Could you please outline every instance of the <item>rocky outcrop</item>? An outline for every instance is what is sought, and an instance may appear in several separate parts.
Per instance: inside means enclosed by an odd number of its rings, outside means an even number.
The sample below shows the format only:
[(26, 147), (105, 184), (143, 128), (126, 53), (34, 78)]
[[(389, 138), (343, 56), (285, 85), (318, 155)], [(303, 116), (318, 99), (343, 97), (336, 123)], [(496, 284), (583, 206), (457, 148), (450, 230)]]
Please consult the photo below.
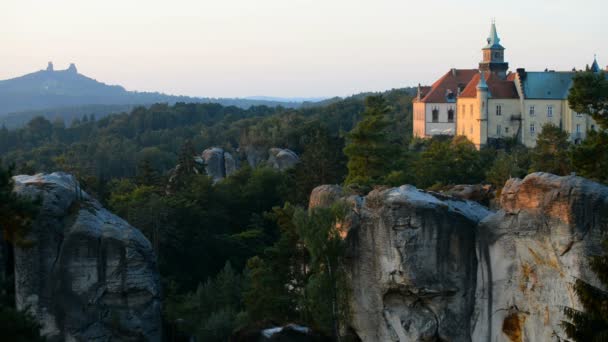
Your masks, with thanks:
[(271, 148), (268, 152), (269, 156), (267, 161), (269, 165), (278, 170), (283, 171), (291, 168), (295, 166), (299, 162), (299, 158), (296, 153), (288, 149), (275, 148)]
[[(564, 334), (558, 324), (564, 319), (562, 312), (563, 306), (578, 307), (577, 299), (570, 286), (576, 276), (593, 283), (597, 281), (587, 265), (587, 256), (598, 252), (603, 233), (608, 230), (608, 187), (574, 176), (562, 177), (536, 172), (522, 180), (512, 179), (505, 186), (500, 196), (501, 210), (493, 212), (475, 202), (419, 190), (411, 186), (375, 190), (363, 197), (348, 197), (353, 209), (346, 238), (347, 250), (346, 266), (350, 285), (351, 327), (363, 341), (553, 341)], [(310, 206), (329, 205), (325, 199), (340, 197), (337, 188), (325, 186), (314, 190)]]
[(258, 146), (247, 146), (242, 149), (250, 166), (254, 168), (265, 163), (269, 166), (281, 171), (284, 171), (293, 167), (299, 162), (299, 158), (296, 153), (288, 149), (278, 148), (275, 147), (268, 149)]
[(473, 341), (556, 341), (558, 336), (564, 336), (559, 324), (564, 318), (562, 311), (563, 306), (578, 307), (579, 303), (570, 285), (578, 277), (594, 283), (596, 279), (588, 267), (587, 256), (601, 252), (599, 248), (603, 233), (608, 232), (608, 187), (576, 176), (560, 177), (544, 173), (534, 173), (522, 179), (510, 179), (503, 189), (500, 199), (502, 209), (482, 222), (479, 227), (478, 246), (479, 260), (476, 307), (473, 319)]
[(491, 185), (473, 184), (464, 184), (462, 185), (457, 185), (453, 186), (448, 189), (442, 191), (443, 194), (466, 200), (470, 200), (475, 201), (486, 206), (489, 206), (491, 201), (495, 198), (495, 192), (493, 190)]
[(237, 165), (236, 161), (231, 154), (218, 147), (212, 147), (203, 151), (201, 156), (204, 164), (207, 175), (211, 177), (215, 183), (234, 173), (237, 169)]
[(159, 275), (152, 247), (142, 233), (106, 210), (96, 201), (80, 190), (73, 176), (61, 173), (14, 177), (16, 194), (33, 198), (41, 198), (42, 204), (28, 237), (33, 243), (32, 248), (15, 248), (15, 272), (16, 304), (19, 309), (29, 309), (42, 325), (42, 331), (49, 341), (161, 341), (161, 312)]
[(471, 336), (469, 321), (474, 309), (477, 259), (475, 252), (475, 228), (478, 222), (491, 212), (476, 203), (423, 192), (411, 186), (404, 186), (397, 188), (373, 191), (361, 200), (361, 204), (355, 211), (359, 218), (350, 229), (347, 240), (349, 246), (347, 264), (351, 287), (352, 328), (363, 341), (410, 341), (443, 339), (453, 341), (464, 341)]

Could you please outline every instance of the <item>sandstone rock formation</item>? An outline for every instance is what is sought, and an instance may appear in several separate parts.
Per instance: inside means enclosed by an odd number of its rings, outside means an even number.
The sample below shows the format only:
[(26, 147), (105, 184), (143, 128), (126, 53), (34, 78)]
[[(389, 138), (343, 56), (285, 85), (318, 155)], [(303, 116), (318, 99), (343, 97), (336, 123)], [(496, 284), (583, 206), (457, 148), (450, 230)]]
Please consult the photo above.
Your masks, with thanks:
[(275, 148), (271, 148), (268, 152), (269, 155), (268, 160), (268, 164), (274, 168), (283, 171), (293, 167), (299, 162), (299, 158), (296, 153), (288, 149)]
[(236, 161), (231, 154), (218, 147), (212, 147), (203, 151), (201, 156), (204, 163), (206, 172), (213, 180), (215, 182), (219, 181), (233, 173), (237, 170), (237, 165)]
[(281, 171), (284, 171), (295, 166), (299, 162), (299, 158), (296, 153), (288, 149), (278, 148), (275, 147), (268, 149), (258, 146), (247, 146), (242, 149), (249, 165), (254, 168), (264, 163), (272, 167)]
[[(536, 172), (522, 180), (512, 179), (505, 185), (500, 198), (502, 209), (495, 213), (475, 202), (418, 190), (411, 186), (374, 190), (365, 197), (349, 198), (353, 211), (346, 241), (348, 246), (346, 264), (351, 290), (351, 328), (364, 342), (379, 341), (552, 341), (564, 335), (559, 325), (563, 306), (578, 307), (579, 303), (569, 285), (578, 277), (594, 283), (596, 279), (588, 268), (587, 256), (598, 252), (603, 232), (608, 231), (608, 187), (574, 176), (562, 177)], [(332, 186), (313, 190), (311, 205), (328, 205), (325, 199), (339, 197), (339, 191)]]
[(523, 180), (515, 179), (508, 181), (502, 191), (500, 199), (502, 210), (484, 220), (478, 228), (478, 251), (479, 261), (475, 315), (473, 319), (473, 341), (557, 341), (558, 336), (565, 337), (558, 323), (563, 319), (562, 306), (578, 307), (579, 303), (570, 285), (576, 277), (595, 283), (595, 278), (587, 265), (587, 256), (601, 252), (599, 248), (603, 233), (608, 232), (608, 187), (576, 176), (560, 177), (544, 173), (537, 173), (526, 176)]
[(42, 333), (51, 341), (161, 341), (161, 312), (159, 275), (152, 247), (142, 233), (106, 210), (96, 201), (80, 190), (72, 176), (62, 173), (15, 176), (15, 191), (22, 196), (40, 197), (42, 201), (40, 212), (33, 225), (29, 238), (35, 244), (30, 248), (15, 248), (15, 265), (16, 303), (19, 309), (29, 309), (42, 325)]

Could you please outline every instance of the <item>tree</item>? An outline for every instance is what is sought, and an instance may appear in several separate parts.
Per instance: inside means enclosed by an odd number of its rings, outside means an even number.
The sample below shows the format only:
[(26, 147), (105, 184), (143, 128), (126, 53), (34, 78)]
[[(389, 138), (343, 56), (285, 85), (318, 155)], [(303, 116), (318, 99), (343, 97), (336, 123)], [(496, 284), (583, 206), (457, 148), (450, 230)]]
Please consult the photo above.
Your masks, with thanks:
[(293, 321), (306, 321), (309, 317), (305, 306), (299, 305), (305, 302), (305, 288), (309, 273), (309, 254), (302, 244), (293, 220), (295, 208), (288, 203), (281, 207), (273, 207), (272, 217), (278, 224), (280, 231), (280, 238), (273, 246), (266, 248), (262, 256), (256, 256), (248, 260), (247, 267), (250, 280), (250, 285), (244, 295), (247, 311), (251, 318), (263, 318), (282, 323), (287, 323)]
[(310, 135), (308, 143), (295, 169), (296, 183), (296, 196), (295, 203), (305, 205), (311, 192), (314, 187), (324, 184), (339, 184), (343, 182), (346, 171), (344, 154), (342, 152), (344, 144), (344, 139), (337, 137), (332, 137), (326, 129), (322, 128), (318, 128)]
[(26, 246), (30, 244), (26, 237), (33, 218), (37, 211), (37, 203), (30, 200), (19, 197), (13, 192), (13, 187), (14, 183), (12, 176), (14, 167), (4, 168), (0, 162), (0, 229), (6, 241), (22, 246)]
[(331, 331), (335, 339), (340, 340), (341, 323), (348, 320), (348, 293), (343, 265), (345, 246), (339, 227), (341, 222), (345, 219), (348, 208), (344, 203), (338, 202), (330, 208), (317, 207), (309, 210), (297, 209), (294, 213), (294, 223), (302, 241), (310, 255), (310, 261), (309, 265), (311, 273), (306, 284), (306, 300), (305, 304), (310, 312), (315, 325), (324, 331)]
[[(577, 342), (598, 341), (604, 341), (608, 340), (608, 292), (602, 289), (580, 279), (576, 279), (573, 288), (584, 310), (579, 310), (568, 307), (564, 308), (564, 312), (568, 320), (561, 323), (568, 337)], [(603, 254), (590, 257), (589, 265), (591, 269), (595, 274), (604, 288), (608, 287), (608, 239), (602, 243), (603, 250)]]
[(365, 99), (365, 110), (363, 113), (363, 119), (347, 135), (347, 144), (343, 151), (348, 158), (348, 174), (345, 183), (369, 186), (377, 184), (381, 181), (383, 177), (389, 173), (392, 167), (392, 160), (397, 150), (397, 146), (391, 144), (388, 138), (387, 129), (391, 123), (385, 119), (391, 109), (382, 96), (371, 96)]
[(576, 112), (590, 115), (601, 126), (605, 129), (608, 129), (608, 80), (604, 72), (596, 73), (589, 71), (577, 73), (573, 78), (573, 83), (568, 96), (569, 107)]
[(587, 138), (577, 145), (573, 146), (571, 157), (574, 170), (581, 176), (603, 183), (608, 184), (608, 132), (604, 131), (589, 131)]
[(542, 132), (537, 136), (536, 146), (532, 149), (531, 156), (531, 172), (536, 172), (538, 171), (552, 173), (558, 175), (566, 175), (570, 173), (572, 169), (569, 151), (570, 145), (568, 138), (568, 133), (562, 130), (553, 124), (548, 123), (542, 126)]
[(452, 140), (438, 139), (433, 139), (428, 147), (421, 153), (419, 158), (414, 163), (416, 186), (423, 188), (427, 188), (433, 186), (443, 186), (453, 184), (468, 184), (477, 183), (483, 180), (484, 170), (488, 162), (482, 159), (482, 153), (475, 148), (474, 144), (469, 141), (463, 136), (456, 136)]
[(530, 159), (528, 149), (522, 146), (517, 148), (512, 149), (510, 153), (503, 150), (499, 151), (493, 163), (486, 173), (486, 181), (492, 184), (497, 190), (497, 195), (499, 195), (506, 181), (511, 178), (520, 178), (526, 175), (527, 171), (530, 167)]
[[(13, 191), (12, 171), (14, 167), (4, 168), (0, 165), (0, 230), (2, 230), (4, 241), (24, 247), (31, 245), (26, 236), (33, 218), (37, 210), (36, 202), (18, 197)], [(2, 331), (2, 338), (8, 341), (41, 341), (45, 340), (40, 336), (40, 324), (29, 313), (16, 310), (13, 290), (15, 285), (11, 273), (12, 265), (3, 265), (8, 274), (0, 274), (0, 331)], [(4, 248), (10, 249), (11, 245)], [(4, 243), (1, 238), (0, 243)]]

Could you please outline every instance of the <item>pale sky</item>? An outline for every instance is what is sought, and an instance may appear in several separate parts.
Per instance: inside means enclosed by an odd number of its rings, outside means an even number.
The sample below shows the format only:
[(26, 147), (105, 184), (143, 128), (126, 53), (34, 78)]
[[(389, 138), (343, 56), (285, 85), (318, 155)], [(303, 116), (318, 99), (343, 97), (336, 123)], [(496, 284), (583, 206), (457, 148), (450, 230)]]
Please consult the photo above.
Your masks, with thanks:
[(216, 97), (240, 97), (261, 95), (290, 97), (343, 96), (364, 91), (378, 91), (432, 82), (451, 68), (475, 68), (481, 57), (481, 49), (488, 34), (491, 18), (495, 17), (501, 42), (506, 47), (505, 56), (512, 70), (521, 66), (531, 70), (582, 68), (591, 63), (595, 52), (602, 67), (608, 65), (608, 0), (467, 0), (453, 1), (365, 0), (78, 0), (0, 0), (0, 80), (45, 68), (48, 61), (53, 61), (56, 69), (64, 69), (73, 61), (81, 73), (109, 84), (121, 84), (129, 90), (158, 91), (173, 94)]

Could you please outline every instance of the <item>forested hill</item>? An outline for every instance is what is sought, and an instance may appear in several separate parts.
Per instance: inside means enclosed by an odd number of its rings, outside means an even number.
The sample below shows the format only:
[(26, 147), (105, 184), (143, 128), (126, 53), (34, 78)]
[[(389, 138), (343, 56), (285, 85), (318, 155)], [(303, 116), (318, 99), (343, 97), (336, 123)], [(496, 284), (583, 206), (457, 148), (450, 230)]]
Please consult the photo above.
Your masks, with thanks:
[[(40, 114), (44, 116), (50, 113), (49, 119), (53, 119), (57, 116), (51, 113), (66, 113), (65, 117), (58, 115), (67, 121), (73, 119), (72, 113), (79, 111), (83, 114), (95, 114), (98, 118), (114, 112), (117, 106), (149, 105), (156, 103), (167, 103), (171, 104), (179, 102), (204, 103), (217, 103), (227, 106), (234, 106), (245, 108), (256, 105), (277, 106), (292, 108), (300, 106), (300, 102), (287, 102), (259, 99), (223, 98), (204, 98), (168, 95), (155, 92), (142, 92), (128, 91), (117, 85), (108, 85), (79, 73), (73, 64), (67, 70), (54, 70), (51, 63), (48, 68), (19, 77), (0, 81), (0, 120), (9, 126), (19, 126)], [(8, 119), (1, 117), (13, 112)]]
[[(319, 126), (332, 137), (338, 137), (341, 132), (349, 131), (358, 121), (364, 109), (364, 96), (354, 96), (344, 99), (336, 100), (323, 106), (294, 109), (279, 107), (256, 106), (245, 109), (234, 106), (199, 103), (156, 104), (149, 107), (138, 107), (127, 113), (113, 114), (104, 118), (85, 116), (70, 124), (38, 117), (22, 128), (16, 130), (0, 129), (0, 152), (5, 162), (13, 162), (21, 168), (23, 173), (46, 172), (63, 169), (68, 165), (80, 174), (91, 176), (101, 182), (114, 177), (134, 177), (138, 161), (149, 160), (159, 172), (164, 172), (175, 166), (180, 147), (190, 139), (198, 152), (211, 146), (220, 146), (234, 152), (241, 146), (276, 146), (290, 148), (300, 155), (312, 138), (312, 134)], [(406, 141), (411, 136), (411, 89), (397, 89), (382, 93), (393, 108), (390, 120), (395, 123), (392, 129), (394, 138), (400, 142)]]

